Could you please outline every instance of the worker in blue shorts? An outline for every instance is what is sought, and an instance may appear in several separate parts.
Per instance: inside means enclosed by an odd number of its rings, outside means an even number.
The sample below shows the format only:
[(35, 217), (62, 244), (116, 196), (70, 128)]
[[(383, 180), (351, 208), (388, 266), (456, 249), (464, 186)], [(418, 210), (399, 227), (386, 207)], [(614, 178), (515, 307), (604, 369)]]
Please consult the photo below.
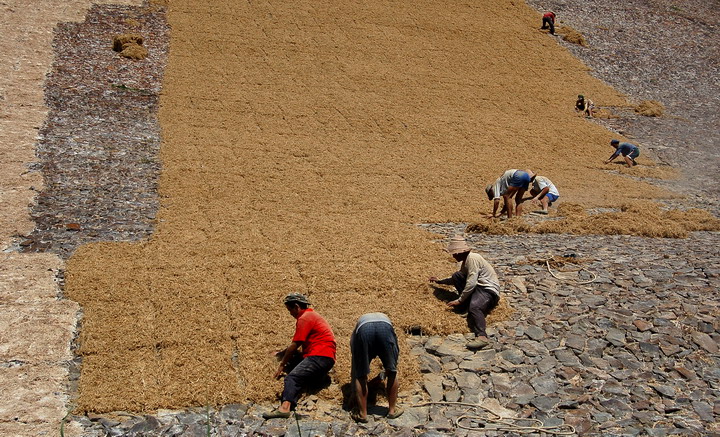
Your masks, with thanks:
[(610, 143), (612, 147), (616, 149), (609, 159), (605, 161), (605, 164), (612, 162), (616, 157), (621, 155), (624, 159), (628, 167), (632, 167), (638, 164), (635, 160), (640, 154), (639, 149), (636, 145), (630, 143), (624, 142), (621, 143), (618, 139), (613, 139)]
[[(485, 190), (489, 201), (493, 199), (493, 208), (492, 217), (501, 217), (503, 213), (507, 213), (507, 217), (511, 218), (518, 213), (516, 205), (521, 203), (524, 194), (535, 177), (535, 173), (529, 170), (525, 170), (509, 169), (493, 183), (488, 185)], [(501, 197), (504, 202), (503, 208), (498, 212)]]

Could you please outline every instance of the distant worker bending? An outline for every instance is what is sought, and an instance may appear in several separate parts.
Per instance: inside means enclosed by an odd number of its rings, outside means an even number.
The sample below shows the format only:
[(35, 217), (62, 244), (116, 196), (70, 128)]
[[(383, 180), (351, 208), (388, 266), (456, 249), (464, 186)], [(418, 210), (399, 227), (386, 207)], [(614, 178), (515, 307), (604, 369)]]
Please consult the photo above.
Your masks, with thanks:
[[(517, 213), (516, 208), (516, 202), (521, 203), (522, 197), (535, 176), (533, 172), (529, 170), (523, 170), (511, 169), (507, 171), (493, 183), (488, 185), (485, 190), (489, 200), (493, 200), (493, 208), (492, 217), (501, 217), (503, 213), (507, 213), (507, 217), (511, 218)], [(503, 208), (498, 212), (501, 197), (504, 202)]]
[(549, 29), (549, 33), (554, 35), (555, 33), (555, 22), (556, 16), (553, 11), (548, 11), (550, 12), (545, 13), (542, 18), (542, 25), (541, 29)]
[(589, 117), (594, 117), (594, 104), (591, 99), (586, 99), (581, 93), (578, 97), (575, 104), (575, 108), (576, 112), (582, 115)]
[(543, 176), (536, 176), (533, 182), (529, 193), (533, 196), (530, 200), (530, 202), (538, 204), (541, 206), (541, 210), (535, 211), (535, 213), (544, 214), (548, 214), (548, 207), (558, 200), (559, 196), (559, 192), (551, 180)]
[(621, 143), (618, 139), (613, 139), (610, 143), (612, 147), (616, 149), (609, 159), (605, 161), (605, 164), (612, 162), (616, 157), (621, 155), (624, 159), (628, 167), (632, 167), (638, 164), (635, 160), (640, 154), (639, 149), (636, 145), (630, 143), (624, 142)]

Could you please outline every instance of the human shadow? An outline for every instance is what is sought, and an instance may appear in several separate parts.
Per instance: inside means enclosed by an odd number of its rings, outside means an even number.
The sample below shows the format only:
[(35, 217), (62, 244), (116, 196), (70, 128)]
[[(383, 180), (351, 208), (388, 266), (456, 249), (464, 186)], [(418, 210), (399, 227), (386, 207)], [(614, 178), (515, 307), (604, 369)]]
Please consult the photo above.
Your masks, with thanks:
[(448, 289), (436, 286), (432, 286), (433, 288), (433, 294), (436, 299), (446, 302), (449, 302), (458, 298), (458, 294), (456, 292), (448, 290)]
[[(368, 387), (367, 408), (368, 414), (384, 416), (388, 413), (388, 407), (375, 405), (379, 396), (386, 397), (386, 389), (384, 381), (384, 373), (382, 372), (373, 378), (368, 380)], [(353, 389), (352, 383), (347, 383), (340, 386), (343, 397), (342, 409), (346, 411), (350, 411), (357, 407), (356, 401)]]
[[(453, 291), (437, 286), (433, 286), (433, 294), (435, 298), (446, 303), (458, 299), (459, 296), (457, 292)], [(467, 313), (467, 309), (465, 305), (461, 305), (451, 309), (451, 311), (457, 314), (463, 314)]]

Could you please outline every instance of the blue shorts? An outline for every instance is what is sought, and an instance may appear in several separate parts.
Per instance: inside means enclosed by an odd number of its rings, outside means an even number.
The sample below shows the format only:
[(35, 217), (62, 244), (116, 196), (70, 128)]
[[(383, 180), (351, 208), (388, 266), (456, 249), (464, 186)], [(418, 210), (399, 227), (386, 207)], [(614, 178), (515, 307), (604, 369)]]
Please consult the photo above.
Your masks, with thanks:
[(638, 157), (640, 153), (638, 148), (636, 146), (631, 153), (626, 156), (629, 156), (633, 160)]
[(531, 181), (530, 175), (526, 172), (521, 170), (517, 170), (513, 175), (509, 182), (509, 186), (512, 187), (526, 188)]
[(547, 198), (549, 202), (547, 203), (550, 205), (554, 202), (560, 197), (558, 196), (550, 193), (546, 193), (545, 197)]

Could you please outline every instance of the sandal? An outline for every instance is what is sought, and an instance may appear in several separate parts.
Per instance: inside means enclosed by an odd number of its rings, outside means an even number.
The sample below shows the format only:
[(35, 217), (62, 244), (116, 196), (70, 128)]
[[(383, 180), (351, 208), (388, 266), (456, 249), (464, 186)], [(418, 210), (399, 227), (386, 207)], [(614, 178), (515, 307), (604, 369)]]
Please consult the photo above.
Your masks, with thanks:
[(282, 412), (277, 409), (262, 414), (262, 417), (267, 420), (267, 419), (280, 418), (288, 418), (290, 417), (292, 413), (290, 412)]
[(366, 417), (364, 418), (360, 416), (359, 412), (355, 411), (354, 410), (351, 414), (351, 418), (356, 422), (361, 423), (366, 423), (368, 422), (368, 418)]
[(387, 418), (390, 419), (395, 419), (401, 416), (404, 412), (403, 408), (397, 407), (395, 409), (395, 412), (391, 414), (389, 413), (387, 414)]

